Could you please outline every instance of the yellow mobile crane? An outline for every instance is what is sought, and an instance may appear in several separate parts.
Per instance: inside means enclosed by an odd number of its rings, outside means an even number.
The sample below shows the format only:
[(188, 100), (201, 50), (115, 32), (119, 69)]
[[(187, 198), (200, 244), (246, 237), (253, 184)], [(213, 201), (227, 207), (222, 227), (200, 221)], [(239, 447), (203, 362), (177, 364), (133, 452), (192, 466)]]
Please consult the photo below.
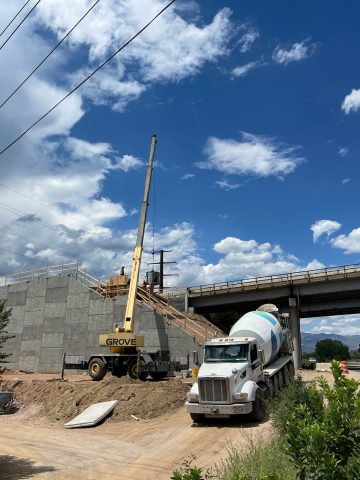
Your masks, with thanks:
[(97, 354), (91, 355), (87, 358), (81, 356), (76, 358), (72, 357), (72, 362), (66, 361), (66, 354), (63, 355), (62, 371), (66, 368), (88, 369), (93, 380), (101, 380), (109, 369), (115, 376), (122, 376), (128, 373), (131, 378), (145, 380), (149, 374), (154, 380), (162, 380), (169, 372), (189, 369), (189, 356), (185, 365), (176, 360), (170, 361), (170, 352), (166, 350), (149, 351), (145, 350), (139, 350), (139, 347), (144, 347), (144, 335), (134, 335), (134, 324), (136, 297), (138, 285), (142, 254), (148, 204), (155, 149), (157, 141), (155, 134), (152, 139), (139, 224), (131, 275), (130, 285), (123, 328), (117, 326), (113, 332), (99, 336), (99, 346), (110, 346), (110, 354)]

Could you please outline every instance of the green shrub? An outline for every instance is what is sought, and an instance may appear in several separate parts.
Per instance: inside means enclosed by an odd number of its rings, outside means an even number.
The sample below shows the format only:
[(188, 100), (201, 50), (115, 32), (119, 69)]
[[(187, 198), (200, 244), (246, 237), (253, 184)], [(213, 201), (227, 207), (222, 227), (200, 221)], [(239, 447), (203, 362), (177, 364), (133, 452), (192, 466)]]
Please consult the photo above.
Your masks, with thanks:
[(306, 405), (313, 416), (316, 413), (312, 405), (309, 386), (315, 386), (315, 382), (309, 382), (308, 387), (303, 381), (301, 376), (297, 375), (295, 378), (291, 379), (287, 387), (277, 392), (275, 396), (271, 401), (267, 403), (266, 408), (267, 413), (270, 414), (273, 426), (281, 434), (283, 434), (286, 428), (286, 424), (290, 419), (295, 410), (295, 408), (301, 404)]
[(247, 431), (242, 432), (243, 439), (235, 444), (228, 445), (228, 457), (221, 460), (219, 464), (214, 466), (209, 475), (208, 478), (219, 480), (259, 480), (265, 478), (276, 480), (286, 479), (287, 480), (296, 480), (296, 470), (283, 451), (281, 447), (281, 443), (277, 435), (268, 441), (259, 436)]
[(171, 480), (205, 480), (202, 474), (202, 469), (195, 466), (193, 468), (191, 465), (193, 461), (197, 458), (194, 454), (189, 455), (190, 460), (185, 460), (182, 465), (182, 467), (178, 470), (174, 471)]
[(320, 393), (313, 387), (309, 388), (311, 406), (303, 405), (296, 407), (295, 411), (291, 416), (285, 430), (285, 444), (283, 448), (299, 472), (300, 480), (332, 480), (345, 479), (352, 480), (360, 477), (360, 394), (358, 390), (360, 383), (352, 379), (347, 379), (342, 373), (339, 362), (333, 361), (331, 369), (335, 380), (333, 388), (328, 383), (323, 376), (318, 379), (320, 387), (327, 402), (325, 409)]
[(310, 369), (312, 364), (311, 363), (308, 359), (303, 357), (302, 360), (302, 368), (306, 369)]

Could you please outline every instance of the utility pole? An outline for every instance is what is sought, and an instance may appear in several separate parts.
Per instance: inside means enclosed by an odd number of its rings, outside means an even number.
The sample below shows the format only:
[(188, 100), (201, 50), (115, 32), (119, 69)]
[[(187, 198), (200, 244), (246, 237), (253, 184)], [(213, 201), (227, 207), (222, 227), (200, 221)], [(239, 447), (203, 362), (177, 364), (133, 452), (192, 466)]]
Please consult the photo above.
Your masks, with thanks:
[(178, 263), (174, 261), (170, 262), (164, 262), (164, 255), (162, 254), (172, 252), (172, 250), (167, 250), (169, 251), (163, 250), (161, 250), (156, 252), (154, 251), (151, 253), (154, 255), (159, 253), (160, 255), (160, 262), (156, 262), (148, 263), (148, 265), (160, 265), (160, 275), (159, 292), (163, 292), (164, 282), (164, 276), (175, 276), (178, 274), (170, 274), (164, 275), (163, 270), (164, 264), (174, 264)]

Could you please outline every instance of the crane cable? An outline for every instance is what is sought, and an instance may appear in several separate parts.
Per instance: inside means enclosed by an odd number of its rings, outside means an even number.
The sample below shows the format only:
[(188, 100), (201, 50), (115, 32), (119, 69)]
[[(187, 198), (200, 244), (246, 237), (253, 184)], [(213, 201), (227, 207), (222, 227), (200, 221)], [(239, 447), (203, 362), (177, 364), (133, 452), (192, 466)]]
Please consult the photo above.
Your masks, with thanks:
[(146, 29), (150, 24), (154, 22), (156, 18), (160, 16), (163, 12), (173, 4), (177, 0), (173, 0), (165, 7), (146, 25), (128, 41), (98, 67), (94, 71), (72, 90), (47, 112), (29, 127), (20, 135), (12, 142), (0, 152), (0, 156), (6, 151), (26, 134), (30, 130), (35, 126), (50, 113), (59, 105), (77, 90), (96, 73), (103, 67), (128, 45)]
[(91, 7), (83, 16), (74, 26), (60, 41), (51, 51), (41, 62), (28, 76), (11, 94), (0, 106), (1, 109), (13, 95), (23, 86), (26, 82), (37, 70), (50, 56), (60, 45), (70, 34), (81, 22), (90, 12), (99, 2), (101, 0), (97, 0)]
[(24, 18), (16, 28), (10, 35), (6, 40), (0, 47), (0, 51), (4, 46), (10, 39), (14, 34), (20, 27), (22, 24), (26, 19), (32, 12), (40, 2), (42, 0), (38, 0), (38, 1), (35, 5), (30, 11)]
[(0, 38), (3, 34), (12, 23), (17, 17), (25, 7), (30, 1), (31, 0), (27, 0), (27, 1), (23, 6), (13, 18), (10, 22), (0, 34)]

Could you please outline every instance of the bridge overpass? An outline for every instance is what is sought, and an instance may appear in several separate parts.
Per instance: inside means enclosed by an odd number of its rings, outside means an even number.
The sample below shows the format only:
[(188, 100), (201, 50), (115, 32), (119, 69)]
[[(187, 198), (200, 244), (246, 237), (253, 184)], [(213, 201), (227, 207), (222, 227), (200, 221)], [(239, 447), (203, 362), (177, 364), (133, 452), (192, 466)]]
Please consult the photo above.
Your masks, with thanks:
[(300, 322), (301, 318), (360, 313), (360, 264), (349, 265), (254, 278), (189, 287), (181, 293), (180, 291), (172, 290), (170, 296), (183, 296), (186, 311), (194, 313), (209, 313), (229, 311), (237, 311), (240, 315), (253, 310), (265, 303), (274, 303), (282, 313), (290, 313), (294, 343), (294, 357), (296, 369), (301, 365), (301, 351)]

